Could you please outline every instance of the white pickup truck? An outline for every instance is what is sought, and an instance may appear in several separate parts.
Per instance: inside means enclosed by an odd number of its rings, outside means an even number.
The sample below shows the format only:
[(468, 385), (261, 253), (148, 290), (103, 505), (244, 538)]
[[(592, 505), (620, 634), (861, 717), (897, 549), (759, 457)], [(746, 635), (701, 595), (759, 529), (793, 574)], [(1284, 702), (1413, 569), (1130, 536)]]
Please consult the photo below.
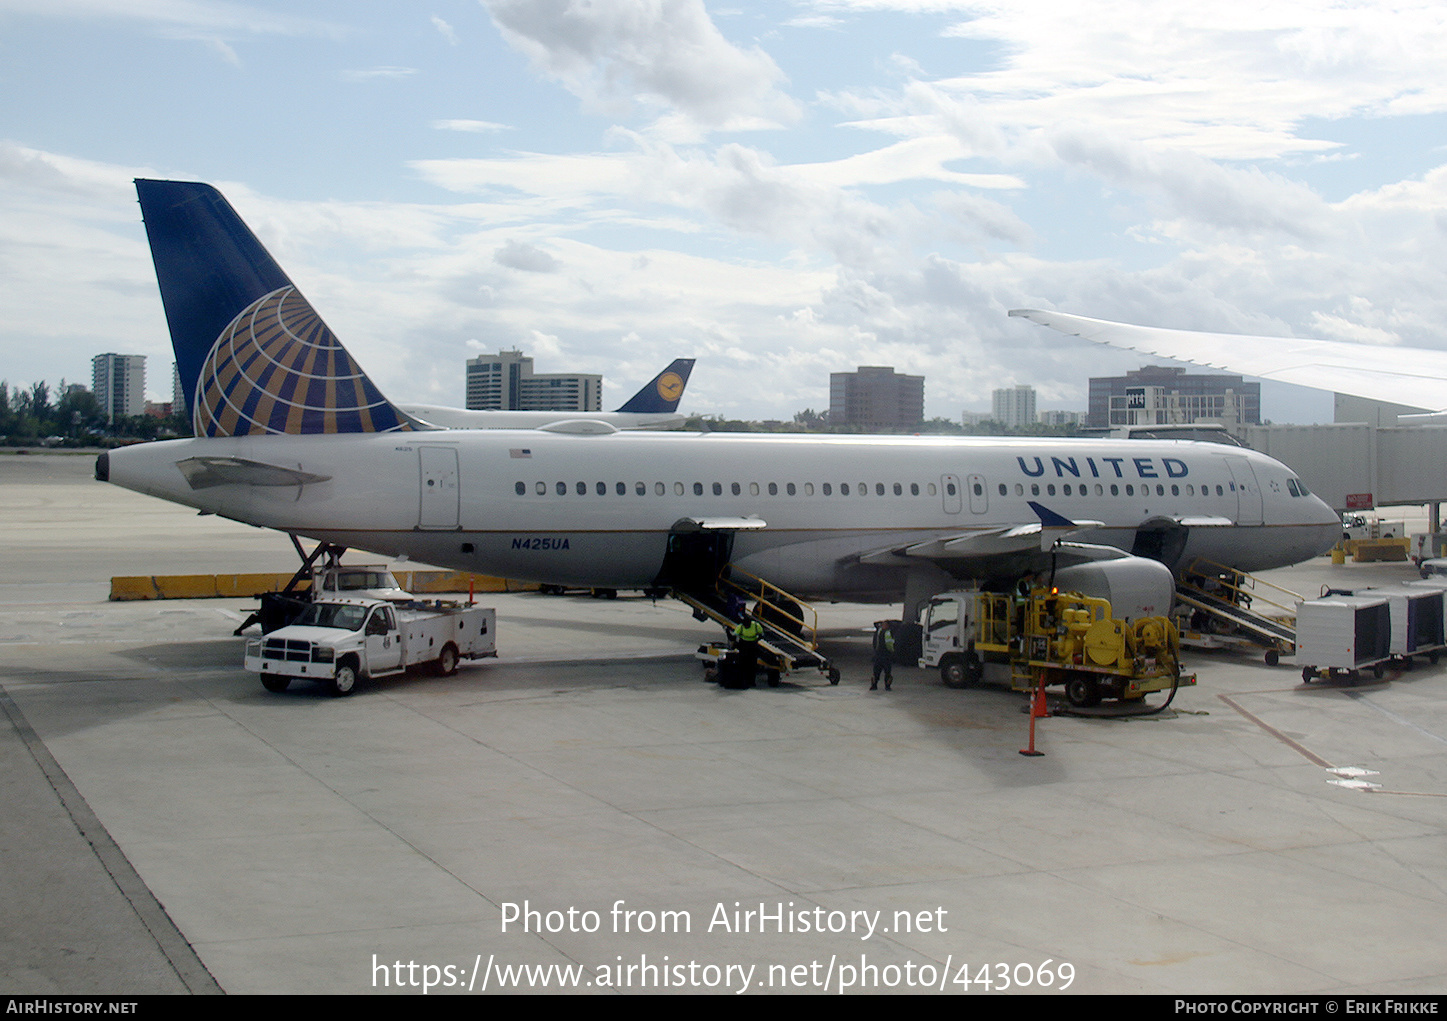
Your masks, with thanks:
[(359, 679), (400, 673), (415, 665), (430, 662), (441, 675), (454, 673), (461, 658), (496, 656), (494, 609), (440, 603), (397, 605), (382, 599), (329, 599), (311, 603), (295, 623), (246, 642), (245, 668), (259, 674), (267, 691), (284, 692), (293, 678), (325, 682), (333, 695), (350, 695)]

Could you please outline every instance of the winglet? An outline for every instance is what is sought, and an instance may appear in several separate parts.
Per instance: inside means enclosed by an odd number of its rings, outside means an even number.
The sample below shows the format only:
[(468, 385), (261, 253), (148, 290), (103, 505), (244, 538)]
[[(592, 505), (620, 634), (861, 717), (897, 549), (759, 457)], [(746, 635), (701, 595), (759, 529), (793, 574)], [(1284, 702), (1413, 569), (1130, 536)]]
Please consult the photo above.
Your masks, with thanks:
[(1061, 528), (1072, 529), (1077, 527), (1075, 522), (1034, 501), (1027, 501), (1028, 505), (1037, 515), (1040, 519), (1042, 528)]
[(412, 429), (417, 425), (383, 396), (216, 188), (200, 183), (136, 179), (136, 185), (187, 406), (196, 435), (212, 437), (278, 433), (299, 434), (377, 432)]
[(1047, 552), (1056, 541), (1066, 535), (1083, 530), (1103, 527), (1104, 522), (1097, 520), (1073, 520), (1065, 517), (1034, 501), (1027, 501), (1030, 507), (1040, 519), (1040, 549)]
[(685, 388), (695, 360), (681, 358), (675, 360), (617, 410), (626, 413), (671, 413), (676, 411)]

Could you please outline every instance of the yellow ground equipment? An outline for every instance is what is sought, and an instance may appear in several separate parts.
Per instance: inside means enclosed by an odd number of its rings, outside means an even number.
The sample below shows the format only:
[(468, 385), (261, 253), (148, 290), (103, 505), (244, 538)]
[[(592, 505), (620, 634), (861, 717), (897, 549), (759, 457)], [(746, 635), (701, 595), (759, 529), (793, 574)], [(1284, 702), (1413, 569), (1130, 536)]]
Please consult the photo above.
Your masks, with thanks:
[(1181, 673), (1179, 632), (1167, 616), (1145, 616), (1130, 620), (1114, 618), (1108, 600), (1036, 587), (1026, 597), (987, 592), (955, 592), (934, 598), (926, 611), (922, 666), (938, 666), (947, 684), (970, 683), (984, 677), (987, 664), (1007, 665), (1012, 689), (1026, 691), (1042, 686), (1063, 685), (1067, 699), (1076, 707), (1096, 706), (1104, 697), (1134, 701), (1149, 693), (1195, 683), (1194, 675)]

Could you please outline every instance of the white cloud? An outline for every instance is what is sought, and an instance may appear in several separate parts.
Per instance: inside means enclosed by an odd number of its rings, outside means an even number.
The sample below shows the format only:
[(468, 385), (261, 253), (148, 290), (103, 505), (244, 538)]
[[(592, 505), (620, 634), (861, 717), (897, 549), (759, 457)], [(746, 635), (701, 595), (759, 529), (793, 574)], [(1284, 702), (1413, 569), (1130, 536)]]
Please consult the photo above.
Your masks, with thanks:
[(200, 33), (232, 33), (297, 36), (338, 36), (349, 31), (338, 23), (279, 13), (262, 6), (225, 0), (0, 0), (0, 12), (50, 18), (95, 19), (117, 19), (145, 22), (172, 29)]
[(457, 45), (458, 40), (454, 29), (452, 25), (438, 16), (433, 15), (430, 19), (432, 25), (447, 42), (452, 45)]
[(680, 114), (693, 124), (706, 129), (791, 123), (798, 115), (797, 105), (779, 88), (784, 76), (771, 57), (757, 47), (746, 50), (729, 42), (712, 22), (701, 0), (611, 0), (607, 3), (589, 3), (584, 0), (482, 0), (506, 39), (540, 69), (560, 82), (593, 110), (622, 113), (637, 104), (656, 112)]
[(494, 261), (501, 265), (526, 272), (549, 273), (557, 271), (559, 267), (558, 260), (537, 246), (520, 242), (510, 238), (494, 255)]
[(360, 82), (374, 80), (401, 80), (417, 75), (419, 70), (415, 68), (396, 66), (380, 66), (375, 68), (346, 70), (341, 72), (341, 77), (347, 81)]
[(467, 119), (445, 119), (432, 121), (434, 129), (474, 133), (490, 133), (511, 130), (511, 125), (495, 122)]

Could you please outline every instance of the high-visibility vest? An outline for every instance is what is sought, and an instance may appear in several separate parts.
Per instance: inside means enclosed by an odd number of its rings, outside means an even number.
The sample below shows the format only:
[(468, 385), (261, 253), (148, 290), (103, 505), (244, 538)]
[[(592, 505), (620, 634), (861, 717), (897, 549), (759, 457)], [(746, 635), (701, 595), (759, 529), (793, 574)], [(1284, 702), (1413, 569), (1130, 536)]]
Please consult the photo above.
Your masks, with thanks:
[(756, 621), (750, 620), (736, 627), (734, 633), (736, 638), (740, 641), (756, 641), (760, 640), (763, 634), (763, 627)]

